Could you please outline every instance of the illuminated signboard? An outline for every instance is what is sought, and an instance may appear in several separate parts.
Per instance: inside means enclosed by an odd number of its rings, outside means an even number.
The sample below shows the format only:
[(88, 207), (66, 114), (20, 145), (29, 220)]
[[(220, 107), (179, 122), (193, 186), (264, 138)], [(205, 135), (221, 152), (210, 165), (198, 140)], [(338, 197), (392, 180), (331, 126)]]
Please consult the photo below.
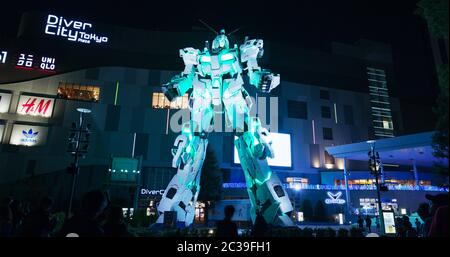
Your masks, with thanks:
[(93, 43), (104, 43), (108, 42), (108, 37), (98, 35), (89, 31), (93, 28), (93, 25), (90, 23), (67, 19), (63, 17), (59, 17), (55, 15), (49, 14), (47, 17), (45, 29), (45, 34), (66, 38), (67, 40), (77, 42), (88, 44)]
[(342, 193), (341, 191), (340, 191), (336, 193), (328, 192), (327, 193), (327, 194), (329, 198), (325, 199), (325, 203), (328, 204), (337, 204), (341, 205), (345, 203), (346, 201), (343, 199), (341, 199)]
[(0, 63), (4, 64), (6, 62), (7, 52), (8, 51), (0, 51)]
[(152, 190), (143, 188), (140, 190), (140, 194), (143, 195), (149, 195), (153, 196), (156, 195), (162, 196), (163, 195), (165, 190), (164, 189), (156, 190)]
[(0, 143), (2, 142), (3, 138), (4, 130), (5, 126), (4, 121), (1, 121), (0, 119)]
[(383, 210), (383, 216), (385, 231), (386, 234), (395, 234), (396, 232), (395, 224), (395, 220), (394, 213), (392, 212), (384, 212)]
[(25, 95), (21, 95), (19, 99), (19, 103), (17, 109), (17, 114), (28, 115), (46, 117), (46, 118), (51, 117), (53, 111), (54, 105), (54, 101), (56, 101), (52, 98), (41, 97)]
[[(292, 167), (291, 154), (291, 139), (290, 134), (274, 133), (270, 133), (269, 135), (272, 140), (272, 146), (274, 153), (274, 158), (267, 158), (269, 166), (284, 167)], [(240, 162), (237, 149), (234, 146), (234, 163), (239, 164)]]
[(48, 127), (37, 126), (25, 125), (14, 124), (10, 140), (10, 144), (15, 145), (33, 146), (37, 146), (44, 145), (45, 143), (48, 132)]
[(9, 108), (11, 100), (11, 94), (9, 93), (4, 93), (0, 92), (0, 113), (7, 113), (9, 110)]
[(37, 70), (45, 72), (55, 72), (56, 68), (56, 58), (52, 57), (44, 56), (39, 56), (39, 57), (34, 54), (30, 53), (19, 53), (17, 58), (16, 67), (17, 68), (22, 69), (33, 70)]

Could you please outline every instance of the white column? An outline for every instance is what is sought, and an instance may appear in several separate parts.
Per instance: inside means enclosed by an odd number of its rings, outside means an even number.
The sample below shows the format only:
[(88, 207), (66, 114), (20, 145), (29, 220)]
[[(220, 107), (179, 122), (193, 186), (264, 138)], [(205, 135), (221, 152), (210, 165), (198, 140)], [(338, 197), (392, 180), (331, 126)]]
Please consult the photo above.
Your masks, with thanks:
[(350, 194), (348, 181), (348, 177), (347, 162), (346, 158), (343, 158), (344, 175), (345, 187), (346, 194), (346, 198), (347, 212), (346, 210), (347, 221), (349, 220), (351, 212)]

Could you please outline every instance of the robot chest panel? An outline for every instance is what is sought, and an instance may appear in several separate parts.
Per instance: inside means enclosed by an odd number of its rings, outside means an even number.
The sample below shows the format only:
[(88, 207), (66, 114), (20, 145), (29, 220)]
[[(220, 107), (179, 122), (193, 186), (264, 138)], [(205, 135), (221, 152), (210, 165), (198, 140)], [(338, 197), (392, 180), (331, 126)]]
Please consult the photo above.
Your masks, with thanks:
[(224, 61), (223, 60), (220, 55), (211, 55), (207, 60), (209, 61), (205, 62), (200, 62), (200, 70), (203, 76), (218, 77), (220, 77), (224, 75), (233, 74), (237, 72), (236, 66), (238, 65), (237, 62), (232, 59)]

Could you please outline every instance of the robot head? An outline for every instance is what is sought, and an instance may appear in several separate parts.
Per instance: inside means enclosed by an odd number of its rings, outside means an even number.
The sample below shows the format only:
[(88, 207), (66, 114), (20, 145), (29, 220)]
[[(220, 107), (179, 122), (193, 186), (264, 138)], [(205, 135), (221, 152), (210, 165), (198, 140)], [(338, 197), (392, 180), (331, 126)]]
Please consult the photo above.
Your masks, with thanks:
[(227, 37), (225, 34), (225, 30), (221, 29), (220, 34), (216, 36), (212, 43), (212, 49), (211, 49), (213, 53), (217, 53), (221, 51), (223, 49), (228, 49), (229, 47), (229, 42)]

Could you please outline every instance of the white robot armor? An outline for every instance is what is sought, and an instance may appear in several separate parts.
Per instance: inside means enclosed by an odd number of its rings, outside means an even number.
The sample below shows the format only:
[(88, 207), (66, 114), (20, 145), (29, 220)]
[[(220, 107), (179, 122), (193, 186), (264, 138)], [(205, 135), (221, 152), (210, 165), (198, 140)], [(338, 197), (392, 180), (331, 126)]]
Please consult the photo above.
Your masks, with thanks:
[(172, 166), (177, 169), (177, 173), (170, 182), (158, 206), (159, 217), (156, 223), (163, 223), (165, 211), (177, 211), (177, 222), (184, 222), (185, 226), (191, 225), (195, 216), (195, 206), (200, 188), (200, 176), (206, 150), (208, 144), (207, 133), (212, 131), (212, 127), (215, 110), (224, 106), (227, 124), (232, 127), (237, 137), (235, 141), (242, 167), (245, 174), (247, 189), (252, 206), (251, 217), (254, 222), (257, 215), (261, 214), (269, 224), (288, 226), (294, 225), (289, 216), (293, 209), (289, 198), (276, 174), (272, 173), (267, 161), (267, 157), (273, 158), (274, 154), (267, 129), (262, 127), (258, 118), (250, 117), (251, 99), (244, 88), (242, 74), (246, 70), (249, 77), (249, 82), (262, 92), (269, 92), (280, 84), (280, 76), (260, 68), (256, 60), (263, 56), (263, 39), (251, 40), (246, 39), (243, 45), (230, 48), (227, 37), (223, 29), (216, 37), (211, 46), (207, 45), (203, 51), (192, 48), (185, 48), (180, 50), (180, 55), (183, 59), (186, 68), (181, 74), (176, 76), (168, 83), (163, 85), (163, 92), (170, 101), (184, 94), (192, 89), (190, 96), (190, 103), (191, 121), (183, 126), (182, 132), (175, 141), (172, 153), (174, 157)]

